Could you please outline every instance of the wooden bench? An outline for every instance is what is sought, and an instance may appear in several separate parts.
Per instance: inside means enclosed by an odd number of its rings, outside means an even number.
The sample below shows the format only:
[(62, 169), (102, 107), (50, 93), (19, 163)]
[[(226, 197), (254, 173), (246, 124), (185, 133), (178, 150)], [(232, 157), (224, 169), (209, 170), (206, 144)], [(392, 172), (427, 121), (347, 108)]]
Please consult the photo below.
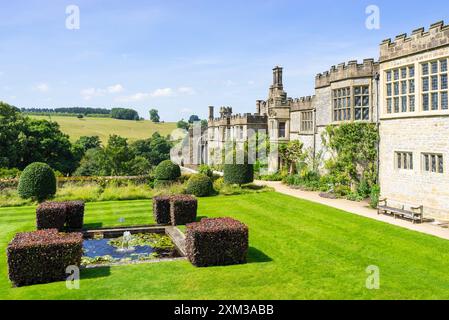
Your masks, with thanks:
[(417, 222), (422, 223), (423, 221), (423, 206), (411, 207), (410, 210), (406, 210), (403, 205), (402, 208), (398, 208), (392, 207), (387, 205), (387, 199), (383, 199), (379, 200), (378, 210), (378, 214), (389, 214), (393, 215), (395, 219), (398, 217), (404, 218), (412, 220), (414, 224)]

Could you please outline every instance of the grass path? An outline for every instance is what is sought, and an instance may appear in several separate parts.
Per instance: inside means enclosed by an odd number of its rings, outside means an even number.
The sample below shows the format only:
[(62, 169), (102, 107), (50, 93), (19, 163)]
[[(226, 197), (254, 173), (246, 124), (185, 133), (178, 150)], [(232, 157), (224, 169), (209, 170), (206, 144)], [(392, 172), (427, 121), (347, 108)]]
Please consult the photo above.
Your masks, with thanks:
[[(131, 141), (150, 138), (154, 132), (158, 132), (162, 135), (165, 136), (171, 133), (176, 127), (176, 123), (164, 123), (156, 124), (148, 120), (142, 121), (119, 120), (110, 118), (102, 118), (86, 117), (82, 119), (79, 119), (75, 117), (59, 116), (51, 116), (51, 120), (57, 122), (60, 126), (62, 131), (70, 136), (70, 140), (73, 142), (77, 140), (80, 136), (99, 136), (102, 142), (105, 143), (108, 141), (109, 135), (114, 134), (127, 138)], [(50, 120), (50, 117), (46, 116), (29, 116), (32, 118)]]
[[(344, 212), (333, 208), (272, 192), (258, 194), (200, 199), (199, 215), (203, 217), (231, 216), (245, 222), (250, 227), (250, 242), (249, 263), (245, 265), (207, 268), (195, 268), (185, 261), (106, 268), (95, 270), (83, 270), (80, 290), (66, 290), (64, 282), (12, 289), (7, 279), (6, 258), (3, 253), (0, 257), (0, 298), (7, 299), (449, 299), (449, 242), (444, 240)], [(86, 224), (107, 226), (151, 223), (151, 200), (92, 203), (87, 205)], [(0, 209), (0, 250), (4, 253), (7, 244), (16, 232), (34, 229), (34, 207)], [(367, 290), (365, 284), (367, 276), (366, 268), (371, 265), (380, 267), (380, 290)], [(119, 218), (125, 218), (124, 223), (120, 223)]]

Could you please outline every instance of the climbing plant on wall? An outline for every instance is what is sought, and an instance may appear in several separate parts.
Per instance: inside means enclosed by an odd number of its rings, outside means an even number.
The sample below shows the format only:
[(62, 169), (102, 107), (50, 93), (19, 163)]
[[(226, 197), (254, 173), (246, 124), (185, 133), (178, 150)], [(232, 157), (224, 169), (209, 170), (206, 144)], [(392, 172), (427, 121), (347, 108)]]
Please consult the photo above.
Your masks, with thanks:
[(328, 171), (328, 179), (342, 194), (357, 191), (363, 196), (368, 196), (371, 187), (375, 185), (377, 181), (377, 154), (378, 132), (377, 128), (375, 124), (361, 123), (350, 123), (337, 126), (328, 126), (322, 136), (323, 144), (325, 145), (332, 156), (325, 162), (325, 166)]

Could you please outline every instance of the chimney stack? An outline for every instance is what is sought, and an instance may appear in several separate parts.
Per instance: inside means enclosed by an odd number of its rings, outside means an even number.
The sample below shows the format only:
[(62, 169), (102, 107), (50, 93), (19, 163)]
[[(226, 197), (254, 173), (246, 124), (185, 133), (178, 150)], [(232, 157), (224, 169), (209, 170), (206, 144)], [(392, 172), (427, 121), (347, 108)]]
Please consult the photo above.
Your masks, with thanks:
[(209, 120), (213, 120), (214, 118), (214, 106), (209, 106)]
[(283, 87), (283, 79), (282, 81), (283, 73), (283, 68), (278, 66), (276, 66), (273, 70), (273, 87), (276, 87), (282, 89)]

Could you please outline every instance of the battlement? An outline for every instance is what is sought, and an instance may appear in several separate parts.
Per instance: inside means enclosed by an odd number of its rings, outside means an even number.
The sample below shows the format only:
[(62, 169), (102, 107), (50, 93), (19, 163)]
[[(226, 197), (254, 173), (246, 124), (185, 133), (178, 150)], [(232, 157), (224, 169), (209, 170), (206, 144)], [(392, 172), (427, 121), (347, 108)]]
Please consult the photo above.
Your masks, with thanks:
[(228, 107), (221, 107), (220, 110), (221, 117), (217, 118), (209, 119), (208, 124), (209, 127), (220, 126), (226, 126), (238, 124), (259, 124), (267, 122), (267, 116), (257, 113), (251, 114), (252, 113), (238, 114), (232, 114), (232, 108)]
[(379, 63), (372, 59), (364, 59), (362, 63), (359, 64), (356, 59), (348, 62), (349, 63), (341, 63), (336, 66), (332, 66), (329, 71), (324, 72), (317, 75), (315, 81), (315, 87), (320, 88), (328, 86), (332, 83), (338, 81), (349, 79), (371, 77), (378, 71), (379, 67)]
[(425, 51), (449, 45), (449, 25), (445, 25), (443, 20), (433, 24), (432, 24), (426, 33), (425, 28), (419, 28), (413, 31), (409, 37), (406, 33), (396, 36), (394, 41), (387, 39), (382, 42), (380, 46), (380, 61), (382, 62)]
[(307, 96), (305, 97), (298, 98), (294, 99), (291, 99), (291, 112), (299, 111), (304, 110), (309, 110), (314, 108), (313, 103), (315, 96)]
[(244, 113), (246, 114), (239, 114), (233, 115), (230, 119), (231, 125), (235, 125), (254, 124), (266, 124), (267, 122), (267, 116), (261, 115), (257, 113), (253, 114), (249, 113)]

